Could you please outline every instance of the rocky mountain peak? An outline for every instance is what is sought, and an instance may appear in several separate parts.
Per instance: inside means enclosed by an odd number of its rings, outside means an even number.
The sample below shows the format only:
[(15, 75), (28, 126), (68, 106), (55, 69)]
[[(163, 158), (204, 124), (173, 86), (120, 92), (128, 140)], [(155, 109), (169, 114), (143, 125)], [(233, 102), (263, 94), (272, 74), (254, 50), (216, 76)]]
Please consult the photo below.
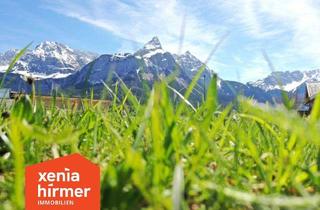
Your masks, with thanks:
[(163, 54), (165, 52), (162, 48), (162, 46), (158, 37), (154, 36), (156, 37), (154, 37), (144, 45), (142, 49), (138, 50), (135, 54), (136, 56), (140, 56), (144, 57), (149, 58), (156, 54), (161, 53)]
[[(72, 49), (66, 45), (62, 44), (58, 42), (50, 41), (44, 41), (37, 45), (34, 49), (28, 50), (25, 53), (17, 62), (11, 72), (20, 75), (24, 75), (33, 76), (39, 78), (50, 78), (65, 77), (76, 71), (80, 70), (83, 66), (95, 59), (97, 55)], [(10, 63), (13, 58), (18, 51), (19, 50), (10, 50), (0, 55), (0, 71), (4, 71)]]
[[(179, 55), (175, 55), (175, 58), (180, 66), (185, 70), (193, 74), (194, 73), (201, 67), (204, 63), (201, 61), (189, 51), (187, 51), (183, 54)], [(208, 67), (207, 67), (206, 71), (210, 71)]]
[(44, 54), (54, 52), (56, 52), (60, 54), (65, 53), (72, 53), (73, 51), (73, 49), (72, 49), (66, 45), (57, 42), (51, 41), (46, 41), (42, 42), (38, 45), (35, 47), (34, 52), (37, 53)]
[(155, 36), (156, 37), (154, 37), (148, 42), (144, 45), (143, 49), (150, 50), (162, 49), (162, 48), (159, 38)]

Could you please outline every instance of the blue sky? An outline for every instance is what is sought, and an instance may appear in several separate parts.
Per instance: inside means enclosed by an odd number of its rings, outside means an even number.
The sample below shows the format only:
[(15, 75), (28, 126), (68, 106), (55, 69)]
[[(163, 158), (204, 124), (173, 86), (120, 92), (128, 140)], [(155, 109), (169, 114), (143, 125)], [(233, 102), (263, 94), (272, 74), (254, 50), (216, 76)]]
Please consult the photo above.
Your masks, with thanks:
[(181, 52), (188, 50), (200, 59), (204, 61), (217, 42), (229, 32), (229, 35), (209, 62), (209, 66), (219, 74), (223, 79), (238, 80), (244, 82), (259, 79), (269, 74), (270, 70), (262, 54), (262, 50), (267, 52), (276, 70), (304, 70), (320, 68), (320, 1), (314, 0), (215, 0), (86, 0), (0, 0), (0, 51), (4, 51), (10, 48), (21, 48), (32, 41), (36, 44), (44, 40), (57, 41), (75, 48), (99, 53), (132, 52), (140, 47), (154, 36), (158, 36), (164, 49), (175, 53), (179, 53), (179, 43), (183, 31), (184, 36)]

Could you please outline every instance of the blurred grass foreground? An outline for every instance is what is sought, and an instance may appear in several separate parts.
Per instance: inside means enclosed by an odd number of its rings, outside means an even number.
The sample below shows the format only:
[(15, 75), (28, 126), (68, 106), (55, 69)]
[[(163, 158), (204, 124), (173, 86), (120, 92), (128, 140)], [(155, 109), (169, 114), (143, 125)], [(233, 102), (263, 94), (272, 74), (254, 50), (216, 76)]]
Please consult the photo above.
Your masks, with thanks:
[[(317, 98), (311, 115), (304, 119), (294, 111), (284, 107), (273, 108), (267, 106), (256, 106), (252, 101), (239, 97), (235, 104), (224, 107), (219, 106), (217, 98), (217, 78), (214, 76), (207, 90), (206, 99), (195, 108), (188, 102), (188, 98), (196, 82), (192, 82), (185, 94), (178, 103), (173, 103), (170, 96), (170, 91), (165, 81), (155, 83), (146, 102), (139, 102), (129, 89), (124, 88), (125, 96), (120, 98), (114, 95), (114, 99), (107, 107), (100, 103), (91, 103), (91, 98), (83, 102), (81, 110), (72, 106), (66, 98), (64, 107), (56, 106), (54, 97), (49, 106), (32, 94), (19, 97), (13, 104), (8, 106), (3, 101), (0, 107), (2, 115), (0, 122), (0, 209), (15, 210), (24, 209), (24, 172), (25, 166), (77, 152), (85, 156), (101, 167), (101, 209), (108, 209), (247, 209), (319, 209), (320, 203), (320, 131), (320, 97)], [(202, 75), (200, 70), (194, 80)]]

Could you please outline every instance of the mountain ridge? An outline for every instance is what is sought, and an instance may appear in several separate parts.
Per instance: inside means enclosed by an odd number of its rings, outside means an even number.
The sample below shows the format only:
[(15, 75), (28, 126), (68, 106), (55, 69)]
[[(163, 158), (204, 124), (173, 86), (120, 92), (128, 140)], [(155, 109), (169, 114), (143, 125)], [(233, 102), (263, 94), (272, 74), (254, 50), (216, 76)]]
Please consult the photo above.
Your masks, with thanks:
[[(71, 48), (66, 45), (56, 42), (52, 41), (44, 41), (37, 45), (31, 50), (27, 50), (25, 54), (20, 58), (12, 69), (12, 73), (25, 76), (30, 76), (38, 79), (53, 78), (58, 78), (65, 77), (76, 71), (81, 69), (84, 65), (88, 63), (97, 57), (97, 54), (75, 50)], [(0, 54), (0, 71), (5, 71), (11, 61), (18, 52), (15, 48), (14, 50), (10, 50)]]
[[(157, 81), (171, 74), (178, 69), (178, 74), (172, 85), (179, 91), (183, 92), (187, 88), (198, 69), (204, 65), (204, 70), (198, 82), (192, 95), (199, 100), (205, 96), (205, 91), (214, 72), (189, 51), (179, 55), (171, 53), (163, 49), (160, 41), (158, 37), (154, 37), (134, 53), (122, 53), (106, 54), (100, 55), (78, 51), (58, 42), (46, 41), (39, 44), (32, 50), (28, 50), (24, 56), (19, 60), (13, 70), (10, 74), (10, 78), (17, 81), (19, 88), (7, 83), (9, 86), (17, 90), (22, 89), (27, 90), (28, 88), (16, 77), (29, 76), (34, 77), (45, 87), (40, 87), (42, 93), (50, 94), (54, 90), (60, 89), (61, 91), (72, 90), (74, 94), (79, 95), (86, 88), (94, 88), (99, 94), (105, 87), (105, 82), (112, 86), (121, 80), (138, 95), (142, 93), (146, 83), (150, 87)], [(274, 72), (265, 78), (253, 82), (243, 83), (225, 80), (218, 78), (218, 94), (221, 101), (228, 103), (235, 99), (240, 93), (261, 102), (270, 102), (272, 103), (281, 101), (281, 92), (279, 82), (280, 80), (284, 88), (289, 93), (294, 91), (291, 87), (296, 88), (311, 79), (315, 79), (320, 78), (320, 70), (303, 73), (299, 71), (289, 72)], [(17, 50), (10, 50), (0, 54), (0, 70), (4, 71), (1, 66), (8, 65), (9, 61), (17, 52)]]
[(262, 88), (262, 89), (267, 90), (282, 89), (289, 92), (292, 92), (301, 85), (305, 84), (307, 82), (311, 82), (320, 81), (320, 69), (313, 69), (315, 70), (298, 71), (300, 70), (290, 71), (279, 71), (273, 72), (269, 75), (266, 77), (262, 79), (260, 79), (254, 82), (249, 82), (250, 85)]

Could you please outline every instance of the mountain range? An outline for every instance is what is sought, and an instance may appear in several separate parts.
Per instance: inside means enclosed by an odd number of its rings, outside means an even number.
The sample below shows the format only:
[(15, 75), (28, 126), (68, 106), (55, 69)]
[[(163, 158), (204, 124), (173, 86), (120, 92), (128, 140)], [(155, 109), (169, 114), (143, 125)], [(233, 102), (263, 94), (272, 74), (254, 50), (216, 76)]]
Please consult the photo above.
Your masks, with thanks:
[[(27, 50), (25, 54), (21, 57), (12, 70), (12, 73), (19, 75), (31, 76), (38, 79), (53, 78), (61, 78), (66, 77), (80, 69), (85, 65), (95, 59), (98, 55), (93, 53), (78, 51), (80, 50), (75, 50), (65, 45), (55, 42), (45, 41), (36, 46), (34, 50)], [(14, 57), (20, 50), (14, 49), (10, 50), (0, 54), (0, 71), (5, 71)]]
[[(17, 91), (29, 92), (31, 88), (25, 81), (26, 76), (35, 79), (37, 93), (47, 95), (51, 94), (53, 90), (57, 90), (66, 94), (74, 96), (82, 96), (93, 88), (96, 98), (106, 89), (106, 85), (112, 89), (122, 80), (137, 96), (142, 97), (146, 89), (150, 88), (155, 81), (162, 79), (178, 70), (175, 79), (168, 84), (173, 88), (182, 93), (186, 90), (192, 79), (203, 63), (189, 51), (179, 55), (174, 54), (163, 49), (158, 37), (154, 37), (141, 48), (133, 53), (97, 54), (73, 49), (61, 43), (45, 41), (36, 46), (33, 50), (27, 50), (15, 65), (11, 72), (6, 76), (4, 86)], [(222, 104), (226, 104), (232, 101), (239, 94), (252, 98), (259, 102), (281, 103), (281, 89), (288, 92), (289, 95), (298, 94), (299, 97), (303, 97), (305, 83), (309, 81), (320, 81), (320, 68), (319, 70), (303, 71), (297, 71), (273, 72), (265, 78), (244, 84), (236, 81), (229, 81), (218, 77), (218, 93), (219, 99)], [(201, 100), (205, 95), (206, 88), (214, 72), (207, 65), (191, 96), (194, 101)], [(3, 77), (5, 71), (16, 54), (19, 50), (13, 49), (0, 54), (0, 73)]]

